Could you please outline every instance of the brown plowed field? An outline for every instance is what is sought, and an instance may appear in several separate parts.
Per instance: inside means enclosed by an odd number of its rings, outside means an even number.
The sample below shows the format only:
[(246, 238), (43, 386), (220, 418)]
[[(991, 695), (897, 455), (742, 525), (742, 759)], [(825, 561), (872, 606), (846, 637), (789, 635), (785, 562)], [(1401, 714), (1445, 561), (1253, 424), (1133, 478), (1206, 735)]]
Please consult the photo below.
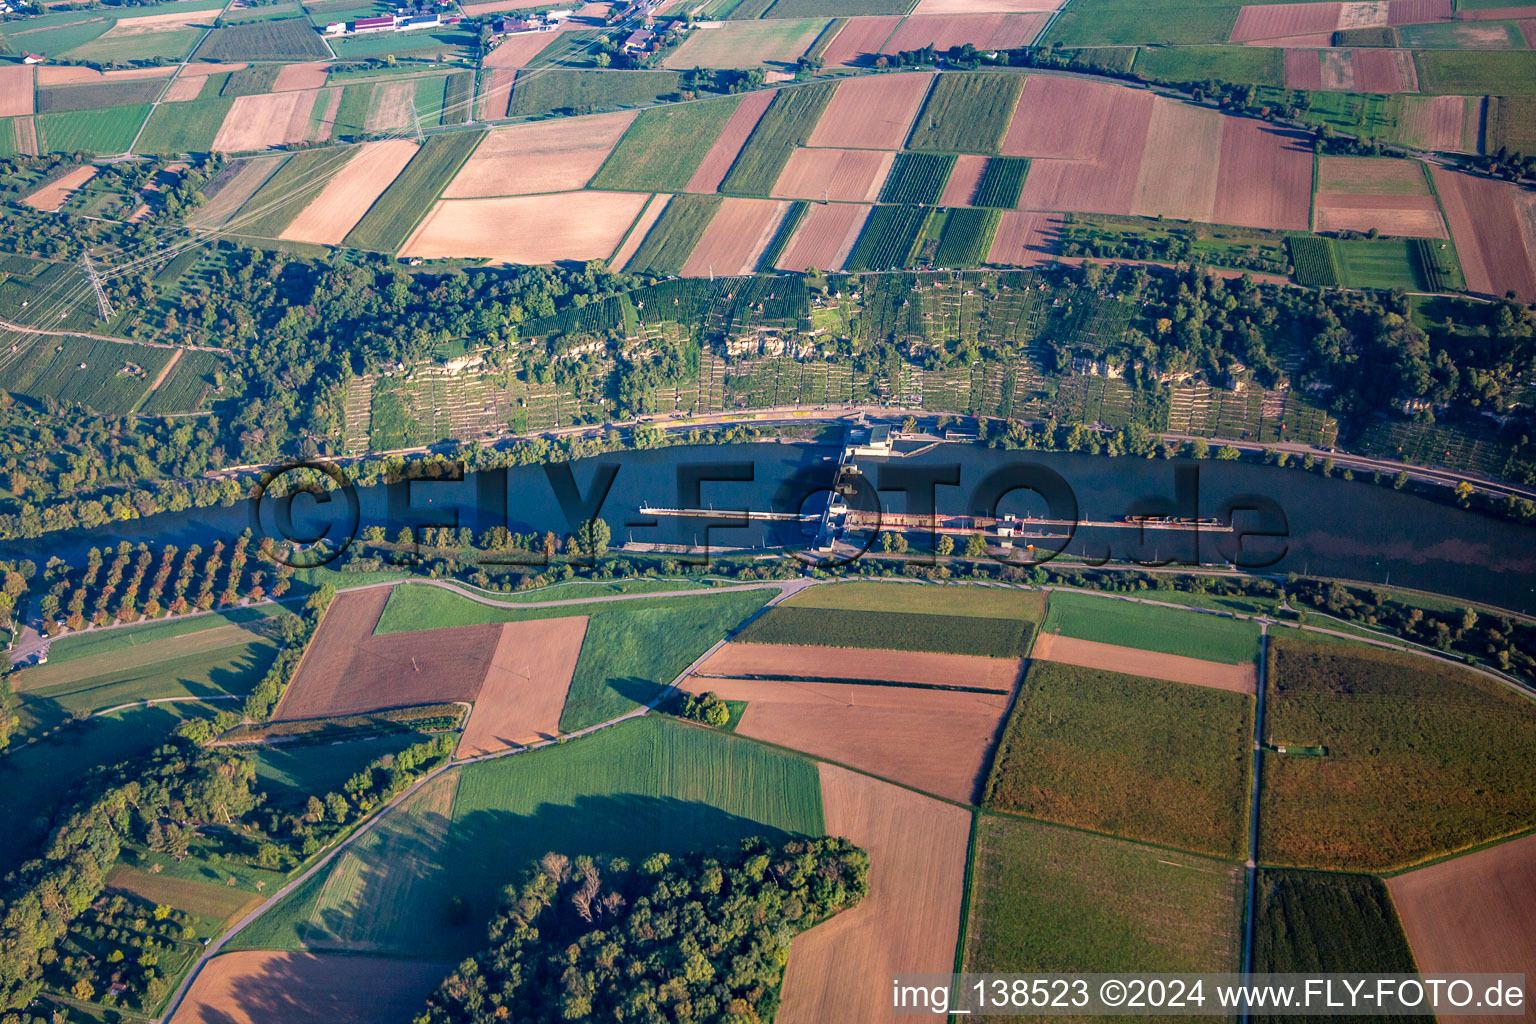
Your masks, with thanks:
[(891, 76), (879, 76), (849, 79), (840, 84), (809, 139), (808, 146), (871, 149), (900, 149), (907, 138), (913, 121), (933, 81), (934, 73), (909, 73)]
[(1368, 93), (1406, 93), (1418, 91), (1417, 75), (1410, 51), (1385, 49), (1356, 49), (1351, 51), (1351, 61), (1353, 69), (1353, 86), (1356, 91)]
[(34, 111), (34, 68), (29, 65), (0, 65), (0, 117), (21, 116), (31, 115)]
[(768, 676), (858, 680), (983, 688), (1002, 693), (1010, 692), (1019, 677), (1019, 660), (966, 655), (869, 649), (832, 649), (790, 645), (727, 643), (699, 667), (699, 676)]
[(1399, 25), (1422, 24), (1453, 20), (1455, 16), (1454, 0), (1390, 0), (1388, 7), (1388, 24), (1395, 26)]
[(263, 149), (282, 144), (304, 141), (308, 131), (310, 113), (318, 90), (240, 96), (235, 99), (211, 147), (216, 152), (237, 152)]
[(443, 193), (443, 197), (449, 199), (544, 193), (580, 189), (590, 181), (637, 115), (635, 110), (573, 118), (565, 118), (491, 130)]
[(28, 195), (23, 201), (27, 205), (43, 211), (52, 212), (57, 211), (75, 190), (87, 183), (97, 174), (98, 167), (88, 164), (71, 170)]
[(1433, 97), (1411, 97), (1404, 101), (1404, 111), (1399, 129), (1403, 144), (1421, 149), (1454, 152), (1468, 152), (1475, 146), (1482, 119), (1483, 99), (1460, 96), (1448, 95)]
[(339, 244), (418, 151), (418, 144), (409, 138), (366, 143), (324, 187), (279, 237), (283, 239), (324, 244)]
[(763, 90), (748, 94), (733, 113), (693, 174), (684, 191), (692, 193), (711, 193), (715, 192), (777, 92), (773, 90)]
[(1144, 155), (1130, 212), (1140, 215), (1211, 222), (1215, 201), (1216, 180), (1220, 161), (1224, 119), (1220, 113), (1184, 103), (1160, 98), (1153, 107)]
[(724, 699), (749, 702), (735, 732), (850, 766), (917, 789), (963, 803), (975, 803), (993, 743), (1009, 704), (1009, 695), (842, 683), (692, 677), (682, 687), (690, 693), (713, 692)]
[[(1420, 971), (1426, 974), (1489, 972), (1526, 973), (1528, 981), (1536, 961), (1536, 846), (1536, 836), (1529, 836), (1388, 879), (1388, 887)], [(1514, 1019), (1506, 1016), (1470, 1015), (1455, 1018), (1467, 1024), (1496, 1024)]]
[(969, 207), (977, 187), (985, 171), (987, 157), (973, 154), (963, 154), (958, 157), (939, 202), (940, 207)]
[(1354, 87), (1353, 66), (1350, 51), (1326, 50), (1320, 53), (1322, 89), (1330, 91), (1353, 91)]
[(365, 1024), (409, 1020), (452, 968), (443, 962), (378, 957), (251, 951), (225, 954), (211, 959), (197, 976), (171, 1020), (173, 1024)]
[(1004, 14), (982, 14), (914, 16), (908, 18), (883, 49), (888, 54), (920, 49), (931, 44), (939, 52), (969, 43), (979, 50), (1008, 49), (1030, 45), (1051, 16), (1044, 13)]
[(417, 84), (414, 80), (378, 83), (373, 87), (364, 127), (366, 132), (389, 132), (409, 128), (413, 125), (414, 101)]
[(553, 31), (548, 32), (524, 33), (505, 37), (501, 43), (484, 58), (483, 65), (488, 68), (512, 68), (519, 69), (528, 65), (534, 57), (556, 40), (560, 33)]
[(919, 16), (942, 15), (963, 15), (983, 13), (1006, 13), (1053, 12), (1062, 5), (1063, 0), (921, 0), (912, 13)]
[(588, 620), (585, 615), (505, 624), (457, 750), (457, 757), (470, 757), (553, 738), (559, 735), (559, 721), (582, 645)]
[(1312, 180), (1312, 155), (1310, 138), (1246, 118), (1228, 117), (1223, 131), (1222, 154), (1214, 215), (1215, 223), (1303, 231), (1308, 229)]
[(967, 810), (829, 764), (819, 765), (827, 833), (847, 837), (869, 853), (871, 891), (859, 905), (793, 939), (775, 1024), (823, 1024), (830, 1021), (911, 1021), (891, 1016), (890, 977), (899, 972), (950, 973), (954, 967), (971, 820)]
[(1509, 289), (1526, 301), (1536, 300), (1536, 271), (1533, 267), (1534, 256), (1521, 229), (1514, 185), (1432, 166), (1431, 171), (1470, 291), (1500, 297)]
[(487, 71), (483, 81), (482, 90), (478, 98), (478, 117), (488, 120), (500, 119), (506, 116), (517, 73), (515, 69), (498, 68)]
[(286, 65), (280, 72), (273, 86), (273, 91), (283, 91), (320, 88), (326, 85), (330, 63), (323, 61)]
[(178, 77), (169, 87), (163, 97), (165, 102), (180, 102), (194, 100), (199, 96), (208, 79), (204, 77)]
[(1054, 214), (1017, 211), (1007, 211), (1002, 215), (987, 262), (1007, 265), (1032, 266), (1049, 260), (1060, 236), (1061, 218)]
[(1317, 231), (1348, 231), (1366, 232), (1373, 228), (1386, 235), (1414, 237), (1443, 238), (1447, 236), (1436, 201), (1431, 197), (1376, 195), (1319, 192), (1314, 199), (1315, 227)]
[(1290, 89), (1321, 90), (1323, 86), (1322, 67), (1319, 52), (1309, 49), (1287, 49), (1284, 54), (1284, 76), (1286, 87)]
[(478, 256), (505, 263), (547, 264), (562, 260), (608, 259), (647, 201), (647, 194), (587, 191), (536, 196), (440, 201), (402, 249), (401, 255), (429, 258)]
[(873, 202), (877, 197), (894, 160), (894, 152), (872, 150), (819, 149), (798, 148), (792, 153), (772, 192), (774, 197), (853, 202)]
[(746, 198), (726, 197), (682, 269), (683, 276), (730, 275), (753, 273), (762, 252), (773, 238), (790, 203)]
[[(171, 75), (175, 70), (175, 66), (167, 66), (125, 69), (102, 72), (83, 66), (41, 65), (36, 67), (37, 83), (40, 87), (71, 84), (94, 83), (164, 77)], [(193, 68), (203, 66), (193, 65), (183, 72), (183, 76), (194, 74)], [(239, 69), (246, 65), (225, 66), (223, 70)], [(213, 72), (196, 71), (197, 75), (202, 76)]]
[(40, 147), (37, 137), (35, 119), (31, 116), (23, 116), (15, 119), (12, 123), (15, 142), (18, 153), (29, 155), (40, 155)]
[(902, 21), (901, 16), (853, 17), (847, 22), (823, 53), (823, 59), (827, 67), (858, 67), (871, 65), (882, 49), (882, 45)]
[(1241, 42), (1307, 34), (1331, 33), (1338, 27), (1343, 3), (1296, 3), (1289, 4), (1248, 5), (1241, 8), (1229, 39), (1234, 42)]
[(1031, 652), (1032, 658), (1096, 669), (1250, 694), (1256, 693), (1257, 673), (1254, 664), (1227, 664), (1072, 638), (1050, 633), (1040, 633)]
[[(1071, 160), (1094, 160), (1103, 152), (1124, 148), (1125, 140), (1108, 135), (1114, 129), (1117, 111), (1127, 108), (1144, 108), (1150, 118), (1151, 94), (1111, 84), (1057, 76), (1033, 75), (1028, 78), (1000, 151), (1002, 155)], [(1141, 150), (1139, 144), (1135, 151), (1139, 158)]]
[(610, 265), (615, 271), (621, 270), (638, 249), (647, 233), (659, 218), (672, 196), (671, 194), (658, 194), (653, 197), (631, 229), (619, 248), (613, 255)]
[(812, 267), (825, 270), (840, 269), (851, 251), (872, 207), (865, 204), (818, 204), (811, 208), (776, 264), (776, 269), (802, 272)]

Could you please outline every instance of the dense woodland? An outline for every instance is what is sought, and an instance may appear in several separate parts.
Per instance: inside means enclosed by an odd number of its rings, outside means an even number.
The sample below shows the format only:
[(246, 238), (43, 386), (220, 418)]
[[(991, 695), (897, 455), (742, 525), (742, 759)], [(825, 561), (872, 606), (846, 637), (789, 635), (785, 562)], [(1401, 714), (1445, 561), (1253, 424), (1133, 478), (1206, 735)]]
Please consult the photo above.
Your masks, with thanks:
[(474, 1024), (512, 1019), (529, 1022), (583, 1019), (655, 1023), (720, 1021), (738, 1024), (773, 1020), (792, 937), (836, 913), (856, 905), (868, 892), (868, 856), (843, 838), (791, 839), (776, 847), (760, 839), (747, 840), (736, 855), (674, 857), (658, 852), (636, 866), (618, 858), (548, 854), (504, 893), (503, 905), (489, 926), (490, 947), (463, 965), (443, 983), (416, 1024)]

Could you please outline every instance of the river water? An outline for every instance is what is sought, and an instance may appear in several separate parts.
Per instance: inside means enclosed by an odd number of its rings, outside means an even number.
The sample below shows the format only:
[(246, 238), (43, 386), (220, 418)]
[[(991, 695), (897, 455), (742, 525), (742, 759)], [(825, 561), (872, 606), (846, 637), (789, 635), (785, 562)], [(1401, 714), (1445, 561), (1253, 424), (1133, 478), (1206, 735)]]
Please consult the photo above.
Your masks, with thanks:
[[(1207, 530), (1199, 533), (1079, 527), (1067, 541), (1038, 539), (1033, 543), (1096, 559), (1238, 565), (1267, 572), (1315, 574), (1422, 589), (1536, 613), (1536, 530), (1375, 485), (1264, 465), (993, 450), (956, 443), (904, 458), (858, 458), (863, 483), (853, 504), (897, 513), (926, 511), (929, 495), (938, 512), (953, 514), (1004, 513), (1105, 523), (1130, 513), (1231, 519), (1247, 537)], [(804, 550), (812, 543), (799, 523), (728, 524), (730, 512), (722, 510), (719, 520), (642, 515), (642, 506), (791, 512), (817, 509), (835, 472), (838, 448), (812, 444), (755, 444), (672, 448), (606, 455), (569, 464), (470, 474), (462, 480), (357, 488), (355, 522), (341, 491), (323, 505), (302, 494), (290, 505), (291, 527), (279, 528), (276, 504), (269, 499), (257, 510), (261, 533), (306, 539), (328, 528), (333, 538), (370, 525), (383, 525), (391, 536), (403, 525), (442, 525), (566, 532), (596, 510), (611, 525), (613, 543), (708, 544), (719, 549), (772, 545)], [(2, 557), (82, 559), (87, 547), (144, 541), (178, 544), (227, 542), (254, 523), (250, 501), (233, 506), (167, 514), (0, 546)]]

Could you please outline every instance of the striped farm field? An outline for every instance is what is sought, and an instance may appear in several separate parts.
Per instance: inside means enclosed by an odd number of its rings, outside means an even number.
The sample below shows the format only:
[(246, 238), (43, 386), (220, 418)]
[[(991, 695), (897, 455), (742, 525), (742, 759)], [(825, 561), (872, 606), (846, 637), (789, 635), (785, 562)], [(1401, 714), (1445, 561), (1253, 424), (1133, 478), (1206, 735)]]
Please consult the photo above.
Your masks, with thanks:
[(636, 117), (633, 112), (617, 112), (492, 129), (443, 192), (445, 199), (476, 198), (564, 191), (582, 188), (592, 179)]
[(947, 212), (934, 259), (935, 266), (954, 268), (977, 266), (985, 262), (994, 242), (1001, 215), (997, 209), (953, 209)]
[(345, 245), (385, 252), (395, 252), (403, 245), (431, 208), (433, 203), (480, 143), (483, 132), (454, 132), (428, 138), (417, 153), (346, 237)]
[(973, 195), (967, 198), (969, 205), (1007, 209), (1017, 207), (1029, 168), (1029, 159), (1016, 157), (991, 157), (986, 160), (985, 167), (976, 183)]
[(661, 275), (679, 274), (724, 201), (720, 196), (675, 195), (646, 236), (629, 264), (631, 272), (648, 272)]
[(792, 152), (771, 193), (775, 198), (792, 198), (847, 202), (869, 202), (874, 200), (895, 159), (916, 154), (896, 154), (879, 150), (797, 148)]
[(743, 103), (742, 96), (731, 96), (705, 101), (643, 110), (629, 127), (592, 181), (593, 188), (676, 192), (688, 189), (689, 183)]
[(1024, 88), (1024, 77), (1014, 74), (974, 72), (940, 74), (934, 85), (908, 139), (908, 149), (945, 152), (997, 153), (1011, 121)]
[(836, 85), (820, 83), (808, 86), (778, 91), (720, 183), (720, 190), (728, 193), (748, 195), (767, 195), (774, 186), (795, 148), (806, 144), (834, 93)]
[(955, 165), (956, 158), (953, 154), (901, 153), (897, 157), (880, 193), (879, 201), (883, 203), (932, 204), (937, 202)]
[(260, 187), (228, 224), (229, 229), (237, 233), (273, 238), (280, 236), (321, 191), (332, 176), (340, 172), (359, 151), (358, 147), (343, 147), (311, 150), (294, 154)]
[(864, 204), (816, 203), (809, 206), (809, 211), (785, 246), (782, 254), (774, 264), (775, 269), (802, 272), (810, 268), (839, 269), (843, 267), (873, 207)]
[(34, 119), (39, 145), (43, 152), (68, 152), (83, 151), (106, 155), (122, 153), (127, 151), (140, 127), (145, 121), (151, 109), (147, 104), (37, 115)]
[(309, 131), (310, 115), (318, 90), (237, 96), (212, 146), (215, 152), (237, 152), (258, 150), (305, 140)]
[(707, 151), (683, 190), (690, 192), (712, 192), (716, 191), (777, 93), (768, 89), (747, 94), (739, 103)]
[(845, 269), (854, 271), (899, 269), (910, 265), (932, 212), (922, 206), (876, 206), (866, 221), (863, 230), (844, 264)]
[(775, 236), (791, 204), (787, 202), (730, 197), (722, 199), (719, 209), (694, 247), (682, 269), (683, 276), (701, 276), (749, 274), (755, 271), (763, 252)]
[(923, 651), (1013, 659), (1023, 654), (1033, 633), (1033, 624), (1021, 620), (968, 616), (937, 615), (907, 612), (876, 612), (786, 605), (773, 607), (748, 625), (735, 639), (743, 643)]
[(932, 73), (908, 74), (848, 79), (841, 83), (807, 143), (815, 147), (898, 149), (906, 139), (915, 116), (935, 77)]
[(408, 138), (365, 143), (355, 157), (330, 179), (312, 201), (280, 234), (281, 239), (332, 245), (339, 245), (373, 204), (417, 153), (417, 144)]

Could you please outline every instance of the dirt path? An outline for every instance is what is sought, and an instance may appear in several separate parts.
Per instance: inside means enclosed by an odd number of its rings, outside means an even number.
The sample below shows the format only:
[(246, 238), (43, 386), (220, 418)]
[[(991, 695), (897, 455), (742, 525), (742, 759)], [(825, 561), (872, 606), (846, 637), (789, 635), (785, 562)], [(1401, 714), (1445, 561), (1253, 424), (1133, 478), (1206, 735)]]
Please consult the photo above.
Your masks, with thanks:
[(157, 376), (146, 393), (145, 400), (154, 393), (169, 376), (181, 357), (183, 350), (178, 347)]

